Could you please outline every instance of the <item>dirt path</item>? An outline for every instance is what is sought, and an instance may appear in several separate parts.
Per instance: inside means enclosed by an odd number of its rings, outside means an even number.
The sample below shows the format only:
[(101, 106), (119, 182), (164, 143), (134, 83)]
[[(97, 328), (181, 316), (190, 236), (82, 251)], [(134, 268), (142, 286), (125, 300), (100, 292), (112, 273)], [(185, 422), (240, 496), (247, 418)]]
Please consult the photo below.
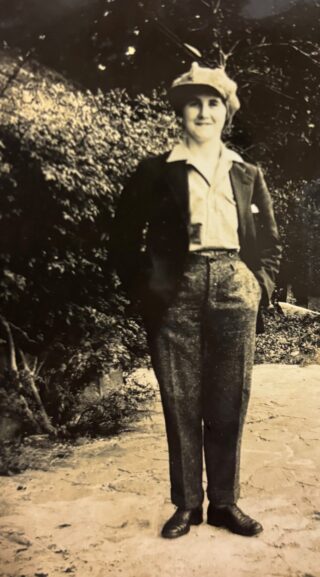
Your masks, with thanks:
[(0, 479), (1, 501), (1, 575), (13, 577), (55, 577), (70, 574), (79, 577), (282, 577), (320, 577), (320, 423), (319, 419), (320, 397), (320, 366), (299, 367), (280, 365), (263, 365), (255, 367), (253, 388), (243, 447), (242, 470), (242, 497), (240, 505), (263, 523), (265, 530), (261, 535), (250, 539), (233, 535), (222, 529), (216, 529), (205, 524), (192, 528), (191, 533), (175, 541), (166, 541), (159, 537), (160, 527), (173, 510), (169, 500), (166, 445), (162, 415), (158, 403), (153, 418), (140, 424), (137, 430), (110, 440), (100, 440), (77, 447), (72, 456), (47, 472), (31, 471), (12, 477)]

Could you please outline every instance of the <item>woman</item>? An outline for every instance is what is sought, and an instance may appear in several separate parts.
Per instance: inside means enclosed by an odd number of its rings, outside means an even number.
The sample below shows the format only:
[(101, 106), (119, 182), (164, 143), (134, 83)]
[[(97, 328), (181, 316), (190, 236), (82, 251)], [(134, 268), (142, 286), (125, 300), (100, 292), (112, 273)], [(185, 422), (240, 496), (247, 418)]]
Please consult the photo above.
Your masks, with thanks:
[(279, 240), (270, 196), (260, 170), (226, 147), (221, 140), (222, 132), (240, 105), (236, 93), (236, 85), (221, 68), (202, 68), (195, 62), (191, 70), (174, 81), (169, 94), (173, 107), (183, 118), (184, 138), (171, 152), (142, 161), (121, 195), (115, 219), (112, 241), (112, 251), (119, 276), (133, 301), (140, 300), (145, 322), (153, 367), (159, 383), (165, 419), (169, 451), (172, 502), (178, 508), (162, 529), (162, 537), (175, 538), (187, 533), (192, 525), (200, 524), (203, 518), (202, 451), (204, 447), (209, 505), (207, 521), (211, 525), (222, 526), (235, 533), (250, 536), (262, 532), (262, 526), (238, 509), (240, 448), (242, 432), (248, 402), (253, 361), (257, 313), (260, 302), (268, 304), (280, 258)]

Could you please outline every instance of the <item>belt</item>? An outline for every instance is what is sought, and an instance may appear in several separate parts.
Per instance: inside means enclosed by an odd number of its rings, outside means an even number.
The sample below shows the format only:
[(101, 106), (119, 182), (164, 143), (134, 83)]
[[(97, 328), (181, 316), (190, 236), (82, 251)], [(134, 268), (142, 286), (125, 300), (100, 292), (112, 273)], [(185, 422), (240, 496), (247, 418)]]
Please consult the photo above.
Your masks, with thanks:
[(208, 249), (191, 251), (189, 254), (192, 255), (204, 257), (207, 257), (216, 259), (228, 257), (233, 258), (239, 256), (239, 251), (236, 249), (228, 249), (221, 248), (217, 249)]

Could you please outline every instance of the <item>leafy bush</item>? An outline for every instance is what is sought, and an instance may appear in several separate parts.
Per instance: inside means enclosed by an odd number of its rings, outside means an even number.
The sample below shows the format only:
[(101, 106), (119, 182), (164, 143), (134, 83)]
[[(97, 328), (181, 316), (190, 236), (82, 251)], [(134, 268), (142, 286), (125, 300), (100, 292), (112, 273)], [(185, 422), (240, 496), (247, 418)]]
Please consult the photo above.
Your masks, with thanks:
[[(270, 183), (273, 195), (275, 211), (279, 228), (283, 250), (282, 266), (278, 280), (278, 287), (291, 285), (298, 304), (308, 305), (308, 296), (319, 296), (320, 286), (320, 250), (319, 246), (320, 224), (320, 180), (316, 179), (310, 182), (302, 180), (296, 182), (288, 181), (281, 185), (275, 182), (269, 169), (267, 176)], [(280, 300), (286, 300), (285, 295), (280, 295)]]
[(131, 382), (111, 391), (102, 397), (89, 401), (80, 400), (77, 417), (71, 421), (68, 428), (71, 433), (109, 436), (127, 428), (129, 424), (145, 416), (149, 410), (149, 403), (155, 399), (155, 390), (149, 385), (142, 384)]
[[(1, 382), (16, 388), (22, 371), (27, 369), (29, 378), (38, 389), (54, 422), (62, 424), (70, 413), (76, 391), (95, 375), (101, 375), (120, 365), (125, 372), (131, 370), (146, 354), (145, 338), (138, 319), (127, 314), (127, 301), (119, 289), (119, 282), (110, 268), (108, 260), (108, 234), (116, 200), (127, 176), (142, 157), (165, 149), (177, 130), (174, 116), (155, 94), (150, 98), (138, 96), (133, 102), (124, 91), (117, 90), (105, 95), (79, 91), (61, 78), (32, 64), (19, 73), (4, 94), (0, 115), (0, 177), (1, 243), (0, 262), (2, 270), (0, 286), (3, 352), (11, 339), (10, 357), (0, 377)], [(7, 57), (3, 60), (6, 73), (11, 75), (15, 62)], [(39, 358), (39, 370), (32, 375), (33, 357)], [(25, 352), (23, 363), (19, 349)]]
[(255, 360), (256, 363), (271, 363), (300, 364), (302, 365), (314, 363), (320, 364), (320, 321), (318, 316), (307, 315), (303, 317), (297, 316), (286, 316), (282, 314), (275, 309), (265, 316), (265, 333), (257, 336), (257, 340)]

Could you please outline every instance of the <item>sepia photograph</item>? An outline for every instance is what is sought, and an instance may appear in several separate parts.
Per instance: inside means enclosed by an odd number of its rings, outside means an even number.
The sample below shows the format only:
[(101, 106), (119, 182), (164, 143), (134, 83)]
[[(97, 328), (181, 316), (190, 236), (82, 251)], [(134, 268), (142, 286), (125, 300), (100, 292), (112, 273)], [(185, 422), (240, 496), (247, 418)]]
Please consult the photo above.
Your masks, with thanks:
[(54, 0), (0, 0), (0, 577), (258, 577), (320, 577), (320, 0)]

